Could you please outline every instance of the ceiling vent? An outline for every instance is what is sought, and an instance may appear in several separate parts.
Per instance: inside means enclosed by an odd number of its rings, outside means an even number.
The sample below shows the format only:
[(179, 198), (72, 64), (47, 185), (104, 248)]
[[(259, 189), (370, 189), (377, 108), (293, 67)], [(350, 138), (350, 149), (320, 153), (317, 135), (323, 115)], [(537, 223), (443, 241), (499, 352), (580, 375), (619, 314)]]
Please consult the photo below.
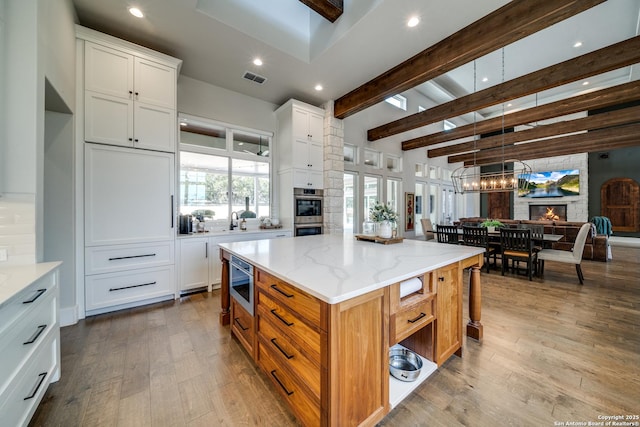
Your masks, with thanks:
[(247, 71), (244, 72), (243, 78), (250, 80), (259, 84), (263, 84), (267, 79), (266, 77)]

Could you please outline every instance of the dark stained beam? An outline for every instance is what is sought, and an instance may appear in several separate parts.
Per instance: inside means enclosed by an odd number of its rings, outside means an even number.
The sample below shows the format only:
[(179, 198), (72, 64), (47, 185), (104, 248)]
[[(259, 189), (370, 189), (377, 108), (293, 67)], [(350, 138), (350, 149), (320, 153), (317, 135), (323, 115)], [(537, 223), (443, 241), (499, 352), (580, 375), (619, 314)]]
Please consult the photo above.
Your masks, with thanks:
[(541, 125), (530, 129), (493, 136), (477, 140), (448, 146), (436, 149), (428, 150), (427, 154), (430, 158), (469, 152), (506, 146), (521, 142), (529, 141), (587, 130), (592, 130), (621, 125), (640, 122), (640, 106), (622, 109), (572, 120), (568, 120), (546, 125)]
[(442, 120), (478, 110), (542, 91), (640, 62), (640, 35), (598, 50), (528, 74), (494, 86), (445, 103), (423, 111), (368, 130), (368, 140), (373, 141), (434, 123)]
[[(622, 103), (640, 100), (640, 81), (631, 82), (573, 97), (521, 111), (504, 115), (504, 127), (506, 128), (584, 111), (608, 107)], [(405, 141), (401, 144), (403, 150), (410, 150), (468, 137), (473, 135), (493, 132), (501, 130), (503, 125), (502, 117), (495, 117), (472, 124), (461, 126), (451, 130), (432, 134)]]
[(322, 16), (329, 21), (333, 23), (342, 15), (343, 11), (343, 0), (298, 0)]
[[(464, 162), (465, 166), (493, 164), (512, 159), (525, 160), (605, 150), (633, 146), (640, 146), (640, 123), (596, 130), (574, 135), (562, 136), (555, 138), (499, 148), (484, 150), (476, 154), (475, 161), (472, 156)], [(447, 160), (451, 163), (457, 163), (459, 156), (452, 156)]]
[(334, 101), (334, 117), (343, 119), (376, 104), (388, 97), (405, 91), (496, 50), (604, 2), (606, 0), (548, 0), (542, 1), (514, 0), (509, 3), (421, 52)]

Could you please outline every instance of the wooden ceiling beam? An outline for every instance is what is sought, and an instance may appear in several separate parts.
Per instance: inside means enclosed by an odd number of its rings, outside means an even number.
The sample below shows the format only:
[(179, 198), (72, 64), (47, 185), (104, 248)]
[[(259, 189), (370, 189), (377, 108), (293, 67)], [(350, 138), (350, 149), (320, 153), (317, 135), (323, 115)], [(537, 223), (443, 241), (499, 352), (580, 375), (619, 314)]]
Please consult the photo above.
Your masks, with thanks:
[(633, 123), (640, 122), (640, 105), (572, 120), (563, 121), (547, 125), (541, 125), (530, 129), (493, 136), (477, 140), (430, 150), (426, 154), (430, 158), (482, 150), (512, 145), (518, 142), (522, 142), (562, 135), (581, 131), (598, 129)]
[(329, 21), (333, 23), (342, 15), (343, 11), (343, 0), (298, 0), (322, 16)]
[(524, 160), (557, 156), (618, 148), (622, 146), (631, 146), (640, 145), (640, 123), (626, 125), (591, 131), (579, 134), (565, 136), (522, 144), (485, 150), (476, 153), (475, 158), (473, 154), (466, 154), (448, 157), (448, 163), (454, 163), (463, 161), (466, 166), (500, 163), (504, 160), (513, 159)]
[[(504, 115), (504, 127), (507, 128), (579, 112), (608, 107), (622, 103), (640, 100), (640, 81), (631, 82), (573, 97), (521, 111)], [(503, 125), (502, 117), (495, 117), (472, 124), (461, 126), (451, 130), (432, 134), (408, 140), (402, 143), (402, 150), (408, 150), (415, 149), (468, 137), (473, 135), (493, 132), (501, 130)]]
[(487, 54), (604, 2), (604, 0), (557, 0), (547, 1), (513, 0), (504, 6), (455, 33), (334, 101), (334, 117), (343, 119), (378, 103), (390, 96), (403, 92)]
[(640, 62), (640, 35), (581, 56), (565, 61), (465, 96), (371, 129), (367, 133), (369, 141), (373, 141), (428, 125), (449, 118), (455, 117), (478, 110), (549, 89)]

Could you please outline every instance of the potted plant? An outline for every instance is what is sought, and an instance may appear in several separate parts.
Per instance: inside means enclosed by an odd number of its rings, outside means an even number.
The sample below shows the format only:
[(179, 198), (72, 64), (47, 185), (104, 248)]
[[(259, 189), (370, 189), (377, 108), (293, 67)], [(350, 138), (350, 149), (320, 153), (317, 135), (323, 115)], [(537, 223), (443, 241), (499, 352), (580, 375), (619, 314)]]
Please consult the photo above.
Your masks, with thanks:
[(389, 206), (377, 202), (374, 206), (369, 209), (369, 219), (377, 224), (377, 235), (383, 238), (392, 238), (392, 229), (396, 222), (398, 217), (396, 212)]
[(494, 220), (488, 219), (486, 220), (479, 225), (482, 227), (486, 227), (488, 230), (488, 232), (495, 232), (495, 228), (499, 228), (504, 226), (504, 224), (497, 220)]

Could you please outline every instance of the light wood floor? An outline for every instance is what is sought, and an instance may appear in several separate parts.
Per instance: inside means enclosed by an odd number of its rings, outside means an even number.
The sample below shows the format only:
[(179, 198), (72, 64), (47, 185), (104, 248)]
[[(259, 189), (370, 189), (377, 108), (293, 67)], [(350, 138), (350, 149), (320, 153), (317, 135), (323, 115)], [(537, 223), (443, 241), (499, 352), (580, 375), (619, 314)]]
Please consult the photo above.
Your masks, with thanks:
[[(544, 279), (536, 278), (530, 283), (525, 276), (501, 276), (499, 272), (482, 273), (484, 339), (481, 343), (465, 338), (462, 359), (454, 356), (379, 424), (386, 426), (553, 426), (557, 423), (599, 421), (599, 415), (640, 415), (640, 249), (614, 248), (612, 263), (582, 262), (586, 283), (580, 287), (573, 267), (547, 261)], [(62, 329), (62, 379), (50, 387), (32, 421), (32, 426), (227, 426), (246, 425), (283, 426), (296, 425), (295, 419), (237, 342), (229, 337), (229, 328), (218, 325), (219, 297), (216, 293), (191, 295), (182, 300), (93, 317)]]

